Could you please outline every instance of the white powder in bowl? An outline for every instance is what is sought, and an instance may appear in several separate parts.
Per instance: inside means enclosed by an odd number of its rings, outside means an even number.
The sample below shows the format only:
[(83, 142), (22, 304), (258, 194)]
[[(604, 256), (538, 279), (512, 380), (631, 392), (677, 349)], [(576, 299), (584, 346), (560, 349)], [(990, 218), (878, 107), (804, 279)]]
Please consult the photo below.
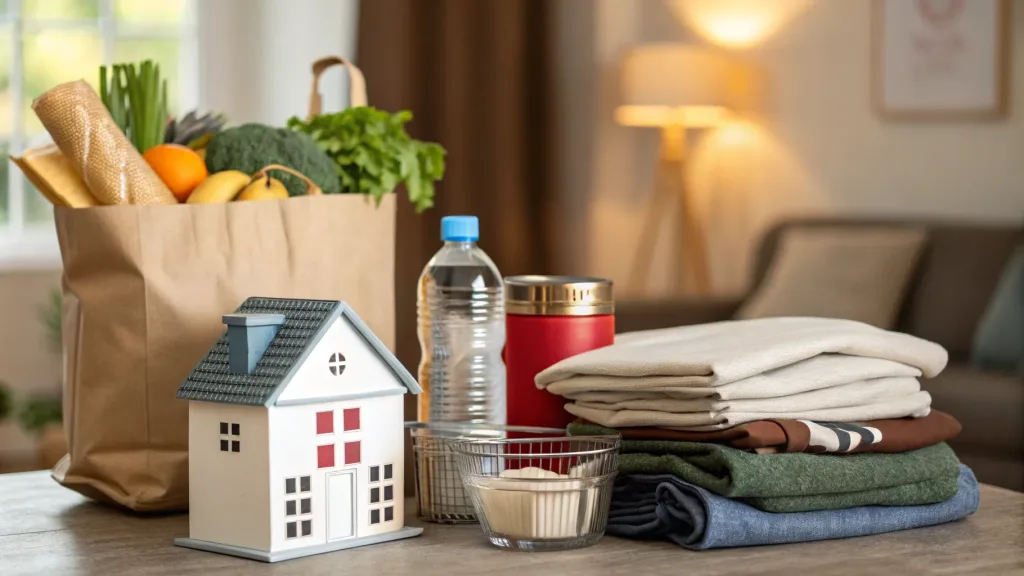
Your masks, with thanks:
[(582, 471), (572, 470), (566, 475), (535, 467), (505, 470), (497, 477), (474, 479), (479, 494), (484, 516), (491, 532), (518, 539), (558, 539), (579, 537), (604, 528), (591, 526), (597, 506), (597, 498), (600, 493), (596, 478), (581, 479)]

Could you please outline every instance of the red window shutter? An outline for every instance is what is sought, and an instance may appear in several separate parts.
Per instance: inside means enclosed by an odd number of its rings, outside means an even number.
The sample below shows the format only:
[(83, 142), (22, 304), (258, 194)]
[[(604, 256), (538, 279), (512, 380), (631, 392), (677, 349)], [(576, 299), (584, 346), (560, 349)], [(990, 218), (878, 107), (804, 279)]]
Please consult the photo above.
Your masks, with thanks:
[(355, 441), (353, 442), (347, 442), (344, 444), (345, 460), (345, 465), (360, 463), (361, 455), (361, 445), (360, 441)]
[[(335, 466), (335, 444), (329, 444), (327, 445), (321, 445), (317, 447), (318, 468), (331, 468)], [(346, 447), (346, 455), (347, 453), (347, 445)]]
[(318, 435), (323, 434), (329, 434), (334, 432), (333, 427), (333, 411), (316, 412), (316, 432)]
[(360, 429), (360, 408), (351, 408), (349, 409), (344, 409), (343, 414), (343, 431), (356, 431)]

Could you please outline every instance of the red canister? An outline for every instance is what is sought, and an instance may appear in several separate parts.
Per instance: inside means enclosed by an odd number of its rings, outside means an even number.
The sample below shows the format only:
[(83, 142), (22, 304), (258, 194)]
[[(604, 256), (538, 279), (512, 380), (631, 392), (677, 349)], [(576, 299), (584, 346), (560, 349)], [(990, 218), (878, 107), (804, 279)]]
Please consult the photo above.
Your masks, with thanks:
[(536, 374), (563, 359), (614, 343), (614, 301), (611, 281), (598, 278), (529, 275), (505, 278), (506, 334), (505, 360), (507, 371), (507, 421), (509, 425), (563, 428), (575, 418), (564, 409), (565, 399), (537, 388), (534, 381)]

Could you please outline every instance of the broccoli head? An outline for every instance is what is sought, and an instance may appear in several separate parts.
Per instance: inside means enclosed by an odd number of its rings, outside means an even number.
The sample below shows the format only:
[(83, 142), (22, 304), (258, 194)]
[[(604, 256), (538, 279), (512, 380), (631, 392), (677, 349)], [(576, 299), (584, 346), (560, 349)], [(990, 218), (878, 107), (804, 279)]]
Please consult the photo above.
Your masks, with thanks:
[[(340, 181), (334, 162), (316, 143), (310, 136), (283, 128), (276, 128), (256, 123), (249, 123), (221, 131), (213, 136), (206, 148), (206, 164), (210, 174), (226, 170), (239, 170), (250, 175), (271, 164), (280, 164), (301, 172), (319, 186), (325, 194), (341, 193)], [(289, 174), (281, 172), (272, 174), (286, 186), (290, 196), (299, 196), (305, 193), (306, 187), (302, 180)]]

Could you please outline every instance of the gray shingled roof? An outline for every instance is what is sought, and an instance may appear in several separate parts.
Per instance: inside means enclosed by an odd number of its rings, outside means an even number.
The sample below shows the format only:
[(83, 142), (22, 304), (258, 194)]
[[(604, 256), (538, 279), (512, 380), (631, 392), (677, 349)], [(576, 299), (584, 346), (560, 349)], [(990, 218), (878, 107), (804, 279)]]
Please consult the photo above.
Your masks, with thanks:
[(418, 394), (421, 390), (415, 380), (387, 348), (345, 302), (322, 300), (286, 299), (254, 297), (247, 300), (234, 312), (252, 314), (272, 313), (285, 315), (286, 320), (251, 374), (232, 374), (229, 369), (227, 331), (222, 335), (177, 391), (178, 399), (249, 405), (272, 405), (307, 356), (327, 331), (335, 319), (343, 314), (387, 364), (411, 393)]

